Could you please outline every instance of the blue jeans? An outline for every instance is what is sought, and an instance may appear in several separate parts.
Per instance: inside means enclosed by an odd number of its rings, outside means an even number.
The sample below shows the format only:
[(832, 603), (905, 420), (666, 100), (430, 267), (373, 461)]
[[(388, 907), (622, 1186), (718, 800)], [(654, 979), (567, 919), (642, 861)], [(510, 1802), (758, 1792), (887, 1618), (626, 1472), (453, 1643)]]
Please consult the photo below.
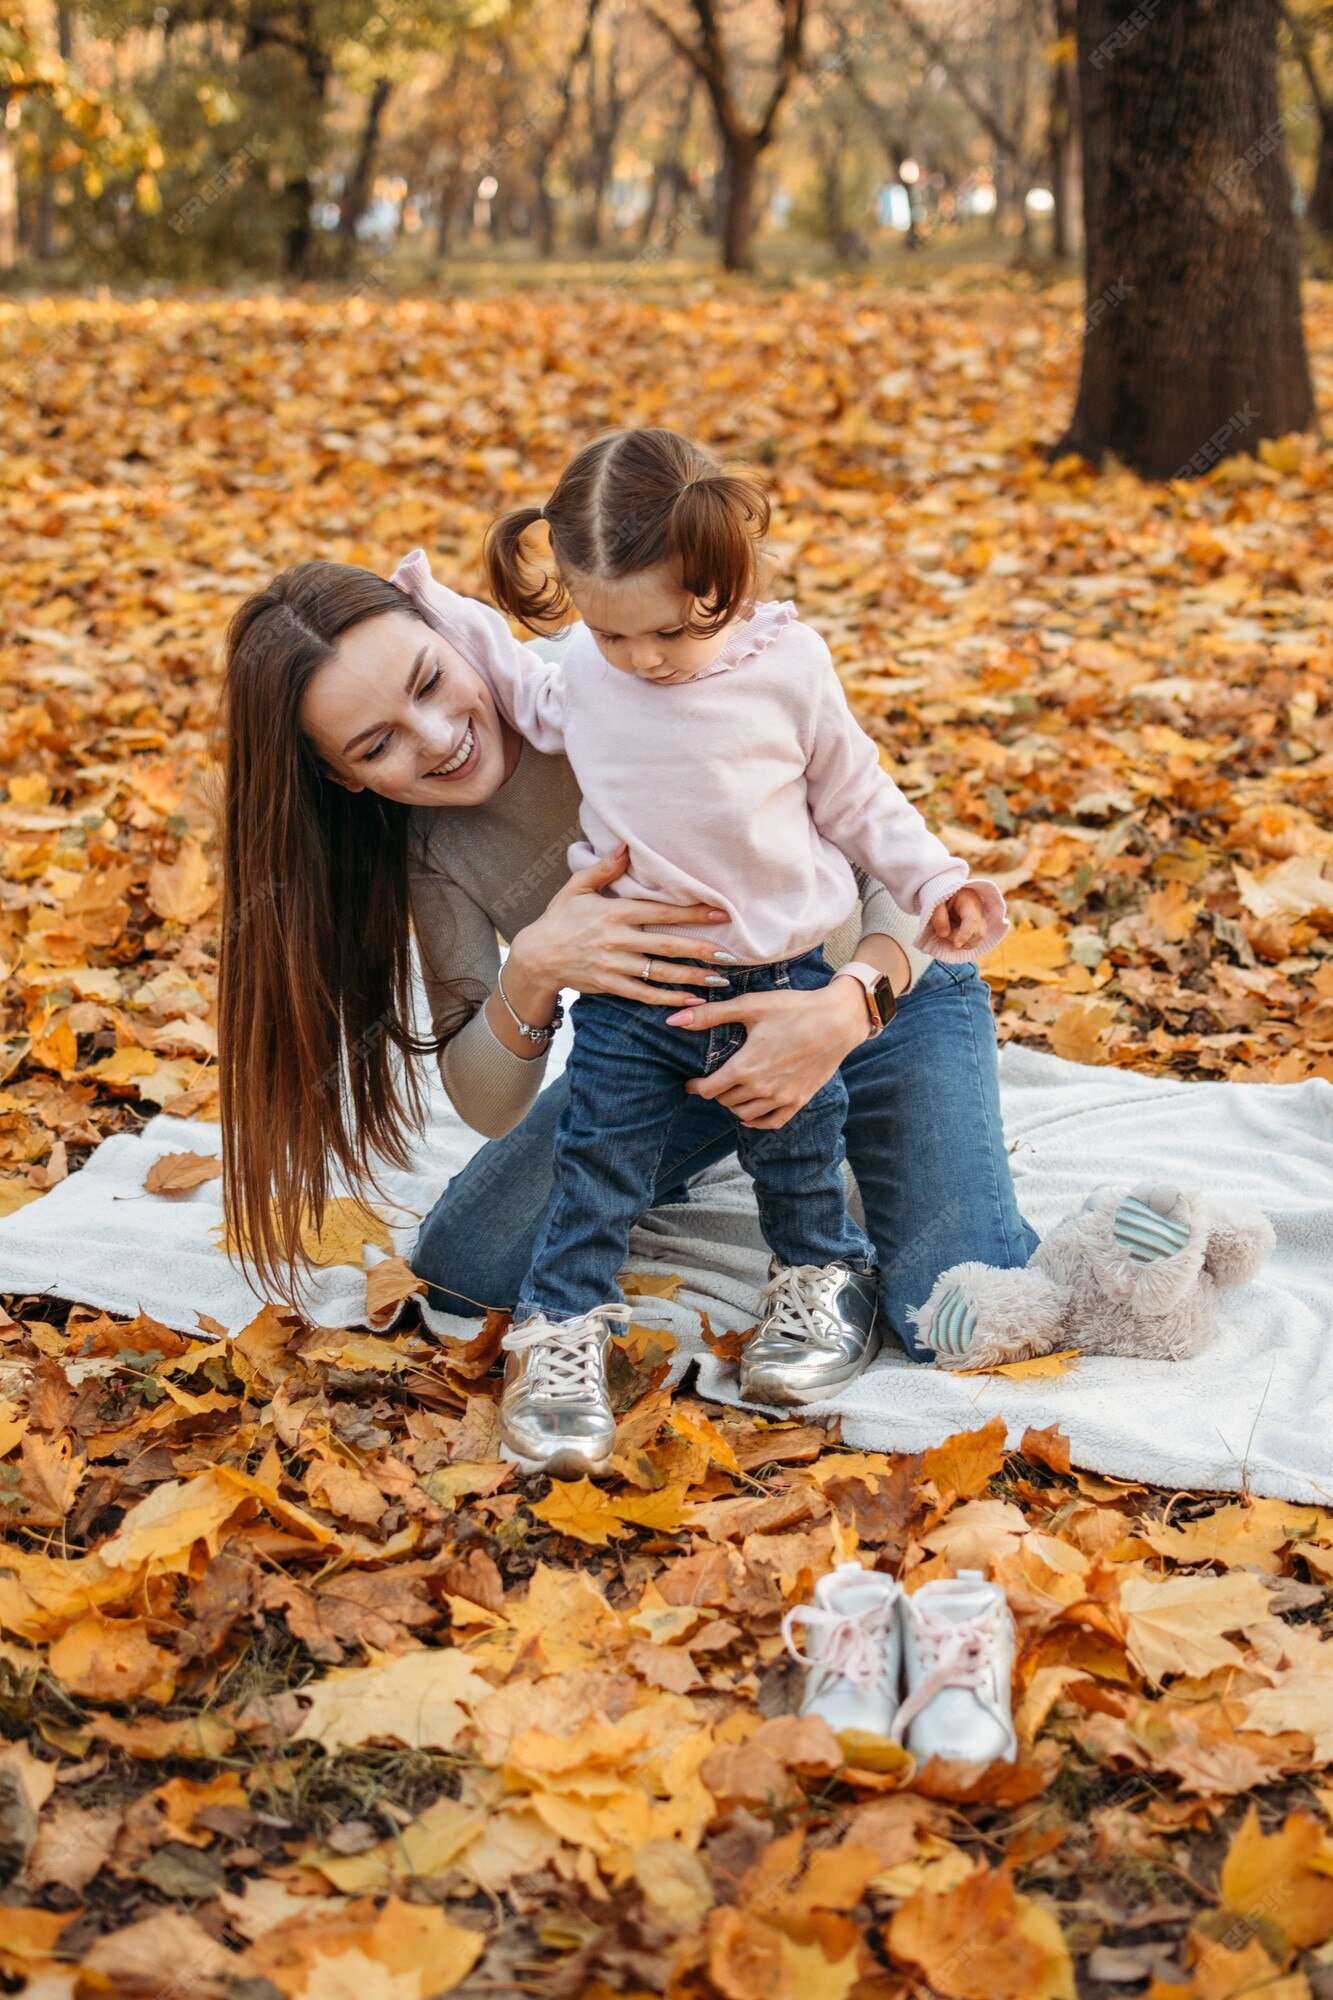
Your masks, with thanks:
[[(566, 1071), (568, 1089), (555, 1132), (554, 1183), (537, 1232), (531, 1265), (519, 1288), (515, 1319), (538, 1313), (563, 1319), (623, 1297), (615, 1280), (627, 1256), (630, 1230), (652, 1204), (675, 1115), (686, 1102), (685, 1081), (710, 1075), (743, 1044), (745, 1030), (732, 1023), (701, 1033), (667, 1026), (662, 1008), (606, 995), (581, 997), (572, 1010), (575, 1036)], [(870, 1243), (846, 1210), (841, 1172), (848, 1097), (838, 1073), (786, 1125), (776, 1130), (748, 1130), (723, 1109), (731, 1142), (755, 1185), (761, 1228), (768, 1246), (784, 1264), (827, 1265), (840, 1260), (868, 1270), (875, 1262)], [(726, 1001), (749, 994), (821, 988), (833, 976), (820, 950), (771, 965), (735, 968), (715, 997)]]
[[(996, 1045), (988, 991), (973, 966), (935, 963), (920, 976), (886, 1031), (852, 1051), (839, 1068), (849, 1104), (843, 1130), (847, 1155), (858, 1183), (877, 1260), (881, 1311), (912, 1359), (935, 1359), (914, 1337), (906, 1311), (923, 1303), (941, 1272), (964, 1260), (1010, 1269), (1026, 1263), (1038, 1240), (1016, 1207), (1000, 1114)], [(517, 1300), (552, 1187), (555, 1132), (570, 1090), (565, 1076), (550, 1084), (515, 1130), (483, 1147), (447, 1187), (421, 1227), (411, 1264), (430, 1286), (429, 1302), (441, 1311), (474, 1318), (493, 1306), (509, 1311)], [(710, 1100), (684, 1095), (677, 1105), (662, 1153), (652, 1206), (680, 1198), (696, 1174), (735, 1153), (737, 1128), (722, 1107)]]

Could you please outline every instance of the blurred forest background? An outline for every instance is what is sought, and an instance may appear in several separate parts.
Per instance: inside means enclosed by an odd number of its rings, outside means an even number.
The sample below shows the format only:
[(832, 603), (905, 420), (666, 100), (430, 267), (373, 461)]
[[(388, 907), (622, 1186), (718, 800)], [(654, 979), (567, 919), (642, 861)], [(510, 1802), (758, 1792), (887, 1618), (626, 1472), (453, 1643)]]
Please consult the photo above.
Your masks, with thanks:
[[(514, 277), (549, 260), (655, 267), (704, 260), (742, 271), (875, 265), (925, 254), (931, 261), (1071, 259), (1081, 250), (1075, 0), (323, 0), (0, 0), (0, 284), (46, 290), (73, 282), (392, 274), (411, 284), (489, 261)], [(1309, 257), (1320, 270), (1333, 234), (1333, 9), (1307, 5), (1285, 14), (1280, 44), (1281, 138), (1293, 166)], [(1157, 0), (1145, 0), (1126, 19), (1150, 21)]]

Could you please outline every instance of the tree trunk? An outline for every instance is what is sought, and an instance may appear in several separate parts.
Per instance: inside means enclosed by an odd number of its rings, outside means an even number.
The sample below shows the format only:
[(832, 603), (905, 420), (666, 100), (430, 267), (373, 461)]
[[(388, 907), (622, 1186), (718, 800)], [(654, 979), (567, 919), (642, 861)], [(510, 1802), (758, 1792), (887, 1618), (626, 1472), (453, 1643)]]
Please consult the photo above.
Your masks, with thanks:
[(339, 222), (339, 234), (349, 246), (355, 242), (357, 226), (365, 212), (372, 183), (374, 164), (384, 113), (393, 85), (389, 79), (382, 77), (376, 80), (369, 98), (356, 158), (346, 189)]
[(732, 272), (747, 272), (753, 269), (759, 153), (749, 132), (734, 132), (723, 136), (725, 166), (722, 226), (722, 260), (725, 269)]
[[(306, 163), (289, 176), (284, 190), (290, 217), (285, 246), (285, 269), (288, 276), (301, 280), (311, 275), (314, 234), (311, 213), (314, 190), (309, 156)], [(312, 40), (306, 42), (301, 51), (306, 84), (310, 101), (310, 133), (308, 142), (314, 152), (317, 141), (322, 141), (324, 114), (331, 73), (330, 62), (322, 47)]]
[(15, 268), (18, 257), (18, 205), (15, 149), (7, 115), (11, 97), (8, 91), (0, 89), (0, 272), (10, 272)]
[(1137, 25), (1118, 0), (1079, 0), (1078, 26), (1088, 310), (1078, 397), (1070, 428), (1058, 448), (1099, 460), (1108, 452), (1145, 477), (1198, 476), (1230, 452), (1310, 425), (1315, 413), (1301, 321), (1298, 244), (1277, 88), (1277, 0), (1180, 0)]
[(594, 139), (590, 152), (587, 175), (587, 202), (580, 224), (580, 240), (583, 247), (591, 251), (598, 251), (603, 247), (605, 228), (605, 207), (613, 160), (613, 140), (600, 132)]
[(34, 243), (35, 256), (42, 261), (50, 261), (55, 254), (56, 197), (57, 177), (50, 165), (51, 140), (49, 136), (43, 148), (43, 157), (41, 161)]
[(535, 223), (534, 232), (536, 253), (543, 259), (550, 259), (555, 252), (556, 229), (556, 205), (548, 180), (550, 160), (544, 160), (535, 181)]
[(826, 239), (837, 255), (846, 237), (846, 228), (841, 153), (837, 139), (832, 146), (822, 146), (819, 150), (817, 163), (822, 227)]
[[(1048, 117), (1051, 185), (1055, 205), (1052, 214), (1052, 255), (1063, 261), (1078, 255), (1083, 243), (1077, 169), (1078, 145), (1076, 70), (1073, 61), (1063, 60), (1053, 64)], [(1058, 42), (1075, 34), (1075, 0), (1054, 0), (1054, 23)]]
[[(44, 125), (35, 234), (35, 253), (40, 260), (48, 261), (54, 258), (57, 214), (57, 192), (60, 176), (53, 171), (50, 163), (63, 123), (53, 103), (48, 106)], [(57, 45), (62, 62), (69, 63), (72, 59), (72, 15), (69, 5), (56, 5)]]
[(461, 161), (456, 159), (444, 177), (439, 190), (435, 245), (437, 259), (443, 261), (450, 254), (454, 224), (458, 219), (464, 191), (465, 177)]
[(1320, 109), (1320, 134), (1315, 178), (1307, 210), (1307, 215), (1311, 225), (1323, 235), (1333, 235), (1333, 109)]

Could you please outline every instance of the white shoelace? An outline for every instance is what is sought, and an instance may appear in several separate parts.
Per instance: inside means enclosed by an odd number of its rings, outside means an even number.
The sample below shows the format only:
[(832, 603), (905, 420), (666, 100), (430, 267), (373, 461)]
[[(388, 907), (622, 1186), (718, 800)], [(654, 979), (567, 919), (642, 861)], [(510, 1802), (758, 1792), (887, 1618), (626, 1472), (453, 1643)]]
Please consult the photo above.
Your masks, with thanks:
[(958, 1622), (932, 1614), (925, 1604), (914, 1606), (911, 1614), (917, 1624), (919, 1652), (926, 1670), (919, 1684), (906, 1696), (898, 1711), (890, 1733), (900, 1742), (911, 1723), (946, 1687), (970, 1688), (990, 1713), (995, 1711), (989, 1683), (993, 1672), (992, 1647), (998, 1631), (998, 1613), (995, 1608), (970, 1621)]
[[(892, 1604), (875, 1604), (856, 1614), (842, 1614), (813, 1603), (790, 1608), (783, 1617), (780, 1631), (788, 1654), (807, 1668), (831, 1675), (842, 1675), (863, 1695), (872, 1690), (883, 1669), (883, 1645)], [(828, 1635), (822, 1654), (815, 1659), (800, 1651), (795, 1644), (794, 1627), (797, 1621), (825, 1630)]]
[(783, 1267), (764, 1287), (758, 1296), (762, 1315), (771, 1303), (773, 1310), (765, 1328), (765, 1334), (776, 1334), (809, 1346), (835, 1348), (839, 1339), (820, 1324), (819, 1315), (831, 1311), (822, 1289), (829, 1284), (830, 1274), (824, 1267), (809, 1265)]
[(556, 1402), (584, 1400), (602, 1387), (602, 1334), (609, 1331), (612, 1323), (625, 1324), (632, 1318), (629, 1306), (608, 1303), (565, 1323), (539, 1320), (506, 1333), (501, 1342), (503, 1351), (532, 1357), (526, 1385), (535, 1396)]

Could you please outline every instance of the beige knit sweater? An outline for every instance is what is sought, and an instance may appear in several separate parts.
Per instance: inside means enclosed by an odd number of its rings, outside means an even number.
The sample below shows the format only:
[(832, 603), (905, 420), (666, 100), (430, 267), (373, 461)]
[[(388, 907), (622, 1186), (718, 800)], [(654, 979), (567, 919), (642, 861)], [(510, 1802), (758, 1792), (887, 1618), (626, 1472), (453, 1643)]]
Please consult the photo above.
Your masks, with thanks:
[[(525, 741), (513, 776), (485, 804), (415, 810), (411, 824), (411, 905), (433, 1033), (446, 1041), (440, 1056), (440, 1074), (449, 1099), (469, 1126), (489, 1137), (501, 1137), (521, 1120), (542, 1086), (546, 1055), (530, 1058), (511, 1053), (494, 1034), (482, 1009), (500, 967), (500, 943), (536, 920), (569, 877), (567, 850), (580, 837), (578, 788), (565, 756), (541, 754)], [(862, 904), (825, 944), (828, 961), (836, 967), (851, 958), (861, 935), (872, 932), (891, 936), (905, 949), (914, 979), (931, 960), (911, 947), (919, 923), (895, 905), (886, 888), (858, 873)]]

